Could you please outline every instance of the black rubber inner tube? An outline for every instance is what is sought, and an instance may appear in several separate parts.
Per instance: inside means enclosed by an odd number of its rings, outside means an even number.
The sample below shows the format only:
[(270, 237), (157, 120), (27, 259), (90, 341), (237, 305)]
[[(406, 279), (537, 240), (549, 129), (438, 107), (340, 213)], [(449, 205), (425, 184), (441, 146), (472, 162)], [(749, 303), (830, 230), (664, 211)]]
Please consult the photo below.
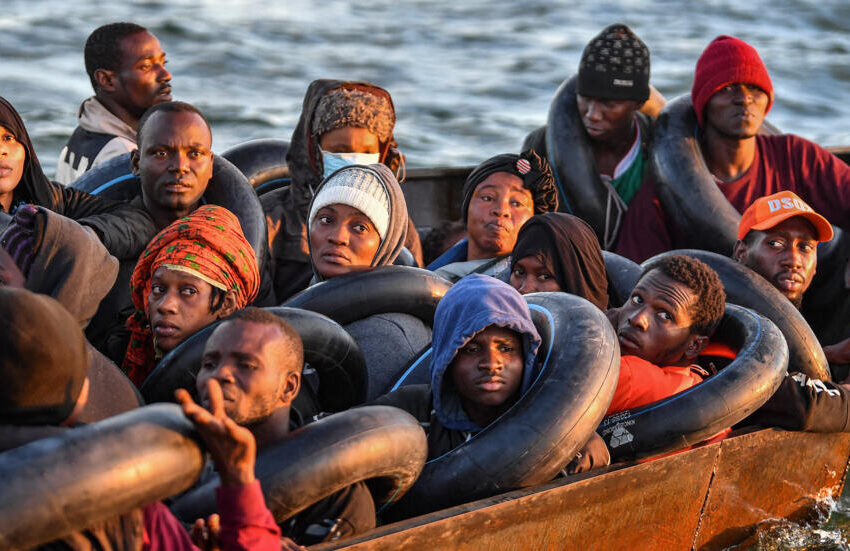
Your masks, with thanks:
[(256, 139), (235, 145), (220, 155), (228, 160), (241, 171), (258, 194), (273, 190), (289, 183), (290, 175), (286, 157), (289, 147), (289, 142), (277, 139)]
[[(305, 375), (302, 379), (301, 392), (292, 407), (305, 417), (322, 411), (334, 412), (343, 410), (363, 402), (366, 396), (366, 368), (363, 354), (356, 342), (341, 326), (324, 316), (310, 311), (284, 307), (265, 308), (288, 322), (300, 334), (303, 344), (305, 361), (318, 375), (318, 390), (315, 403), (307, 396), (301, 396), (312, 392)], [(174, 401), (174, 390), (184, 388), (195, 394), (195, 377), (200, 368), (204, 347), (217, 322), (194, 334), (164, 357), (142, 384), (141, 391), (147, 403)]]
[(643, 267), (659, 258), (681, 254), (701, 260), (717, 272), (724, 285), (728, 301), (752, 309), (765, 316), (778, 326), (785, 338), (789, 351), (789, 366), (792, 371), (799, 371), (814, 379), (831, 380), (830, 370), (819, 341), (802, 315), (791, 302), (762, 277), (743, 265), (725, 256), (706, 251), (689, 249), (665, 252), (644, 262)]
[(675, 238), (684, 247), (703, 249), (726, 255), (730, 255), (736, 241), (740, 215), (723, 194), (715, 182), (706, 165), (696, 135), (696, 117), (689, 94), (684, 94), (667, 103), (657, 118), (650, 153), (651, 161), (655, 172), (657, 189), (665, 212), (679, 228), (688, 230)]
[[(421, 471), (427, 456), (426, 436), (415, 418), (400, 409), (387, 406), (365, 406), (329, 416), (297, 429), (282, 441), (259, 452), (255, 468), (267, 505), (278, 523), (283, 522), (314, 503), (356, 482), (366, 481), (377, 505), (390, 503), (400, 498), (412, 485)], [(192, 522), (216, 512), (215, 488), (220, 484), (217, 477), (182, 496), (171, 507), (172, 513), (185, 522)]]
[[(513, 406), (493, 423), (461, 445), (439, 457), (427, 462), (418, 480), (399, 506), (404, 516), (423, 513), (519, 488), (549, 481), (571, 460), (595, 430), (612, 400), (619, 374), (620, 354), (616, 336), (604, 313), (585, 299), (564, 293), (534, 293), (525, 296), (542, 339), (537, 370), (533, 384)], [(427, 362), (421, 362), (422, 369), (428, 370)]]
[(737, 357), (716, 375), (691, 388), (667, 398), (635, 410), (627, 410), (608, 417), (603, 421), (598, 430), (611, 451), (612, 460), (623, 461), (652, 456), (677, 450), (700, 442), (741, 421), (763, 404), (775, 392), (786, 373), (788, 362), (788, 350), (781, 332), (770, 320), (748, 309), (727, 303), (725, 315), (715, 338), (739, 349)]
[(577, 76), (573, 76), (562, 83), (556, 92), (549, 109), (546, 134), (547, 156), (553, 170), (562, 201), (566, 211), (579, 216), (591, 226), (600, 242), (604, 245), (608, 192), (601, 180), (596, 166), (594, 157), (576, 102), (576, 90)]
[(66, 431), (60, 435), (36, 441), (0, 454), (0, 549), (29, 549), (178, 493), (191, 486), (200, 474), (203, 464), (203, 451), (195, 439), (193, 425), (183, 414), (179, 405), (159, 404), (141, 408), (92, 424)]
[[(268, 255), (268, 239), (264, 214), (259, 199), (243, 174), (223, 156), (214, 156), (213, 173), (203, 197), (205, 202), (227, 208), (238, 218), (245, 237), (254, 250), (261, 275)], [(110, 160), (87, 172), (70, 186), (109, 199), (120, 201), (129, 201), (141, 194), (139, 178), (133, 175), (130, 168), (129, 153)]]
[(350, 273), (315, 284), (284, 302), (284, 306), (304, 309), (323, 314), (343, 325), (374, 315), (394, 312), (412, 315), (430, 327), (433, 323), (434, 314), (438, 303), (451, 286), (450, 282), (428, 270), (405, 266), (381, 266), (368, 271)]
[(641, 266), (629, 259), (608, 251), (603, 251), (603, 258), (605, 265), (608, 283), (609, 307), (618, 307), (624, 304), (630, 295), (642, 272)]

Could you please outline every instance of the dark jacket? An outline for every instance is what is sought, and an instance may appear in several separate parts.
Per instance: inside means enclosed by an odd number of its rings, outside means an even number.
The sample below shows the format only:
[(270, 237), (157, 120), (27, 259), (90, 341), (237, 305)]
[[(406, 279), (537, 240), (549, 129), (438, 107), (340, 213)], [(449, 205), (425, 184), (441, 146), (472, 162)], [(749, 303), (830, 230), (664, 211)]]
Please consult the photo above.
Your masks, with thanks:
[[(300, 118), (292, 135), (286, 157), (291, 177), (290, 185), (260, 196), (268, 227), (275, 296), (281, 302), (307, 287), (313, 275), (309, 255), (307, 239), (307, 219), (313, 194), (322, 180), (323, 168), (319, 145), (311, 132), (315, 112), (322, 97), (330, 91), (340, 87), (360, 89), (387, 98), (392, 106), (391, 96), (383, 89), (368, 83), (321, 79), (312, 82), (305, 95)], [(418, 234), (410, 221), (405, 246), (413, 253), (418, 265), (422, 266), (422, 250)], [(389, 144), (380, 144), (388, 151), (383, 163), (395, 171), (401, 163), (401, 156), (395, 148), (395, 139), (391, 138)]]

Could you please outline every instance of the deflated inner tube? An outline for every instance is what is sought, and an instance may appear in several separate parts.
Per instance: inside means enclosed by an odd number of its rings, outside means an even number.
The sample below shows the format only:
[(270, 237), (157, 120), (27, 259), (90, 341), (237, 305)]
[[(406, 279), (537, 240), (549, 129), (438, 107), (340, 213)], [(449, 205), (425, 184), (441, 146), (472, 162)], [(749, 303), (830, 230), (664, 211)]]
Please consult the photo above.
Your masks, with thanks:
[(791, 302), (762, 277), (743, 265), (728, 257), (701, 250), (678, 250), (663, 253), (644, 262), (643, 267), (657, 259), (681, 254), (701, 260), (717, 272), (724, 285), (728, 301), (752, 309), (768, 318), (777, 326), (784, 336), (789, 350), (789, 364), (791, 371), (799, 371), (812, 378), (831, 381), (829, 367), (818, 339), (802, 315)]
[[(415, 418), (400, 409), (387, 406), (366, 406), (328, 416), (298, 429), (282, 441), (263, 450), (258, 454), (255, 469), (268, 507), (279, 524), (322, 499), (356, 482), (366, 481), (377, 504), (387, 504), (399, 499), (412, 485), (421, 471), (427, 456), (426, 436)], [(217, 475), (213, 480), (181, 496), (171, 507), (172, 512), (185, 523), (217, 512), (215, 489), (220, 483)]]
[[(214, 156), (213, 175), (209, 182), (203, 198), (206, 203), (222, 206), (234, 213), (239, 220), (243, 232), (247, 241), (254, 249), (261, 275), (268, 255), (268, 241), (265, 218), (259, 199), (243, 174), (223, 156)], [(85, 173), (70, 186), (74, 188), (117, 201), (130, 201), (141, 194), (139, 178), (133, 175), (130, 166), (130, 154), (127, 153), (106, 162)]]
[(642, 272), (641, 266), (631, 260), (611, 252), (603, 251), (603, 258), (605, 265), (608, 283), (609, 303), (609, 307), (617, 307), (622, 306), (629, 297)]
[(429, 326), (433, 325), (434, 314), (438, 303), (451, 286), (450, 282), (428, 270), (405, 266), (381, 266), (368, 271), (351, 273), (324, 281), (310, 287), (284, 302), (284, 306), (304, 309), (323, 314), (343, 325), (374, 315), (393, 312), (409, 314), (419, 319)]
[(178, 493), (191, 486), (200, 474), (203, 464), (203, 453), (194, 435), (192, 423), (184, 416), (180, 407), (172, 404), (160, 404), (141, 408), (95, 423), (67, 431), (58, 436), (36, 441), (0, 454), (0, 549), (29, 549)]
[(624, 411), (608, 417), (601, 424), (598, 431), (610, 449), (613, 461), (623, 461), (647, 457), (677, 450), (700, 442), (741, 421), (766, 402), (777, 389), (786, 373), (788, 362), (788, 350), (781, 332), (770, 320), (748, 309), (727, 303), (725, 315), (716, 335), (717, 339), (739, 349), (737, 357), (716, 375), (693, 387), (665, 399), (632, 411)]
[(225, 151), (221, 156), (228, 160), (241, 171), (258, 194), (273, 190), (289, 183), (290, 175), (286, 157), (289, 147), (289, 142), (277, 139), (256, 139), (239, 144)]
[[(367, 383), (365, 362), (362, 351), (354, 340), (341, 326), (324, 316), (310, 311), (283, 307), (265, 308), (289, 323), (301, 335), (305, 361), (317, 373), (319, 381), (316, 404), (311, 404), (308, 396), (301, 396), (310, 392), (310, 386), (303, 376), (301, 390), (293, 406), (304, 417), (320, 411), (334, 412), (346, 409), (365, 400)], [(174, 400), (174, 390), (184, 388), (195, 394), (195, 377), (200, 368), (205, 344), (218, 322), (194, 334), (165, 356), (142, 384), (141, 392), (147, 402), (166, 402)]]
[(577, 75), (561, 83), (551, 103), (547, 120), (546, 140), (547, 150), (546, 154), (552, 167), (561, 200), (567, 212), (577, 215), (589, 224), (605, 249), (606, 225), (608, 206), (608, 190), (601, 181), (576, 102)]
[(619, 374), (620, 352), (616, 336), (604, 313), (585, 299), (564, 293), (534, 293), (525, 296), (531, 310), (533, 320), (542, 338), (536, 375), (533, 384), (513, 406), (493, 423), (450, 452), (427, 462), (417, 481), (399, 505), (405, 514), (419, 514), (493, 495), (512, 489), (548, 482), (571, 460), (595, 430), (612, 400)]
[(740, 215), (725, 197), (715, 182), (706, 165), (696, 135), (696, 117), (689, 93), (674, 99), (667, 104), (657, 118), (650, 155), (656, 178), (657, 189), (665, 212), (679, 228), (687, 228), (687, 232), (677, 237), (677, 241), (688, 247), (708, 250), (726, 255), (730, 254), (736, 241)]

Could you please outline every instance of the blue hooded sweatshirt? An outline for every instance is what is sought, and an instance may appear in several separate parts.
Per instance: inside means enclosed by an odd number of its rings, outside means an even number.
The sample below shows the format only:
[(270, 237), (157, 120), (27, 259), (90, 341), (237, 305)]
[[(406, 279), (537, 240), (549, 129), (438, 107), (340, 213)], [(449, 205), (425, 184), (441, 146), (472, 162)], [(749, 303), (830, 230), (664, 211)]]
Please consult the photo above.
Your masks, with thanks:
[(505, 283), (489, 276), (473, 274), (462, 279), (449, 290), (440, 302), (436, 311), (432, 341), (433, 350), (430, 367), (434, 408), (437, 418), (446, 428), (468, 432), (478, 432), (483, 428), (471, 421), (463, 409), (460, 398), (449, 379), (445, 379), (445, 373), (460, 348), (464, 346), (478, 333), (490, 325), (494, 325), (512, 330), (522, 335), (525, 360), (520, 393), (525, 393), (531, 383), (537, 353), (541, 340), (532, 321), (528, 305), (520, 293)]

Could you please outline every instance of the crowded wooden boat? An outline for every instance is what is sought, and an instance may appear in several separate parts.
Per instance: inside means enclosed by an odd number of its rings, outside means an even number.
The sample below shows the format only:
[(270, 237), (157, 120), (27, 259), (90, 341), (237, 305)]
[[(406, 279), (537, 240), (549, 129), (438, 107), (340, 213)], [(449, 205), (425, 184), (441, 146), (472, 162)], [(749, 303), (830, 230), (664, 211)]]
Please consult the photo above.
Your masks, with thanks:
[(850, 459), (850, 337), (845, 329), (850, 318), (850, 153), (781, 133), (764, 120), (775, 98), (770, 76), (756, 49), (738, 37), (718, 36), (696, 62), (692, 91), (667, 101), (650, 84), (649, 49), (628, 26), (609, 25), (585, 47), (578, 69), (554, 92), (546, 124), (526, 137), (521, 152), (496, 155), (475, 166), (409, 169), (393, 134), (397, 116), (390, 92), (373, 83), (325, 79), (310, 82), (293, 136), (247, 141), (218, 155), (211, 150), (213, 128), (198, 107), (173, 99), (163, 47), (150, 31), (131, 22), (95, 28), (83, 49), (94, 94), (80, 105), (77, 128), (60, 154), (54, 179), (45, 176), (21, 114), (0, 97), (0, 350), (0, 549), (397, 549), (562, 548), (723, 549), (745, 540), (771, 519), (817, 522), (842, 493)]

